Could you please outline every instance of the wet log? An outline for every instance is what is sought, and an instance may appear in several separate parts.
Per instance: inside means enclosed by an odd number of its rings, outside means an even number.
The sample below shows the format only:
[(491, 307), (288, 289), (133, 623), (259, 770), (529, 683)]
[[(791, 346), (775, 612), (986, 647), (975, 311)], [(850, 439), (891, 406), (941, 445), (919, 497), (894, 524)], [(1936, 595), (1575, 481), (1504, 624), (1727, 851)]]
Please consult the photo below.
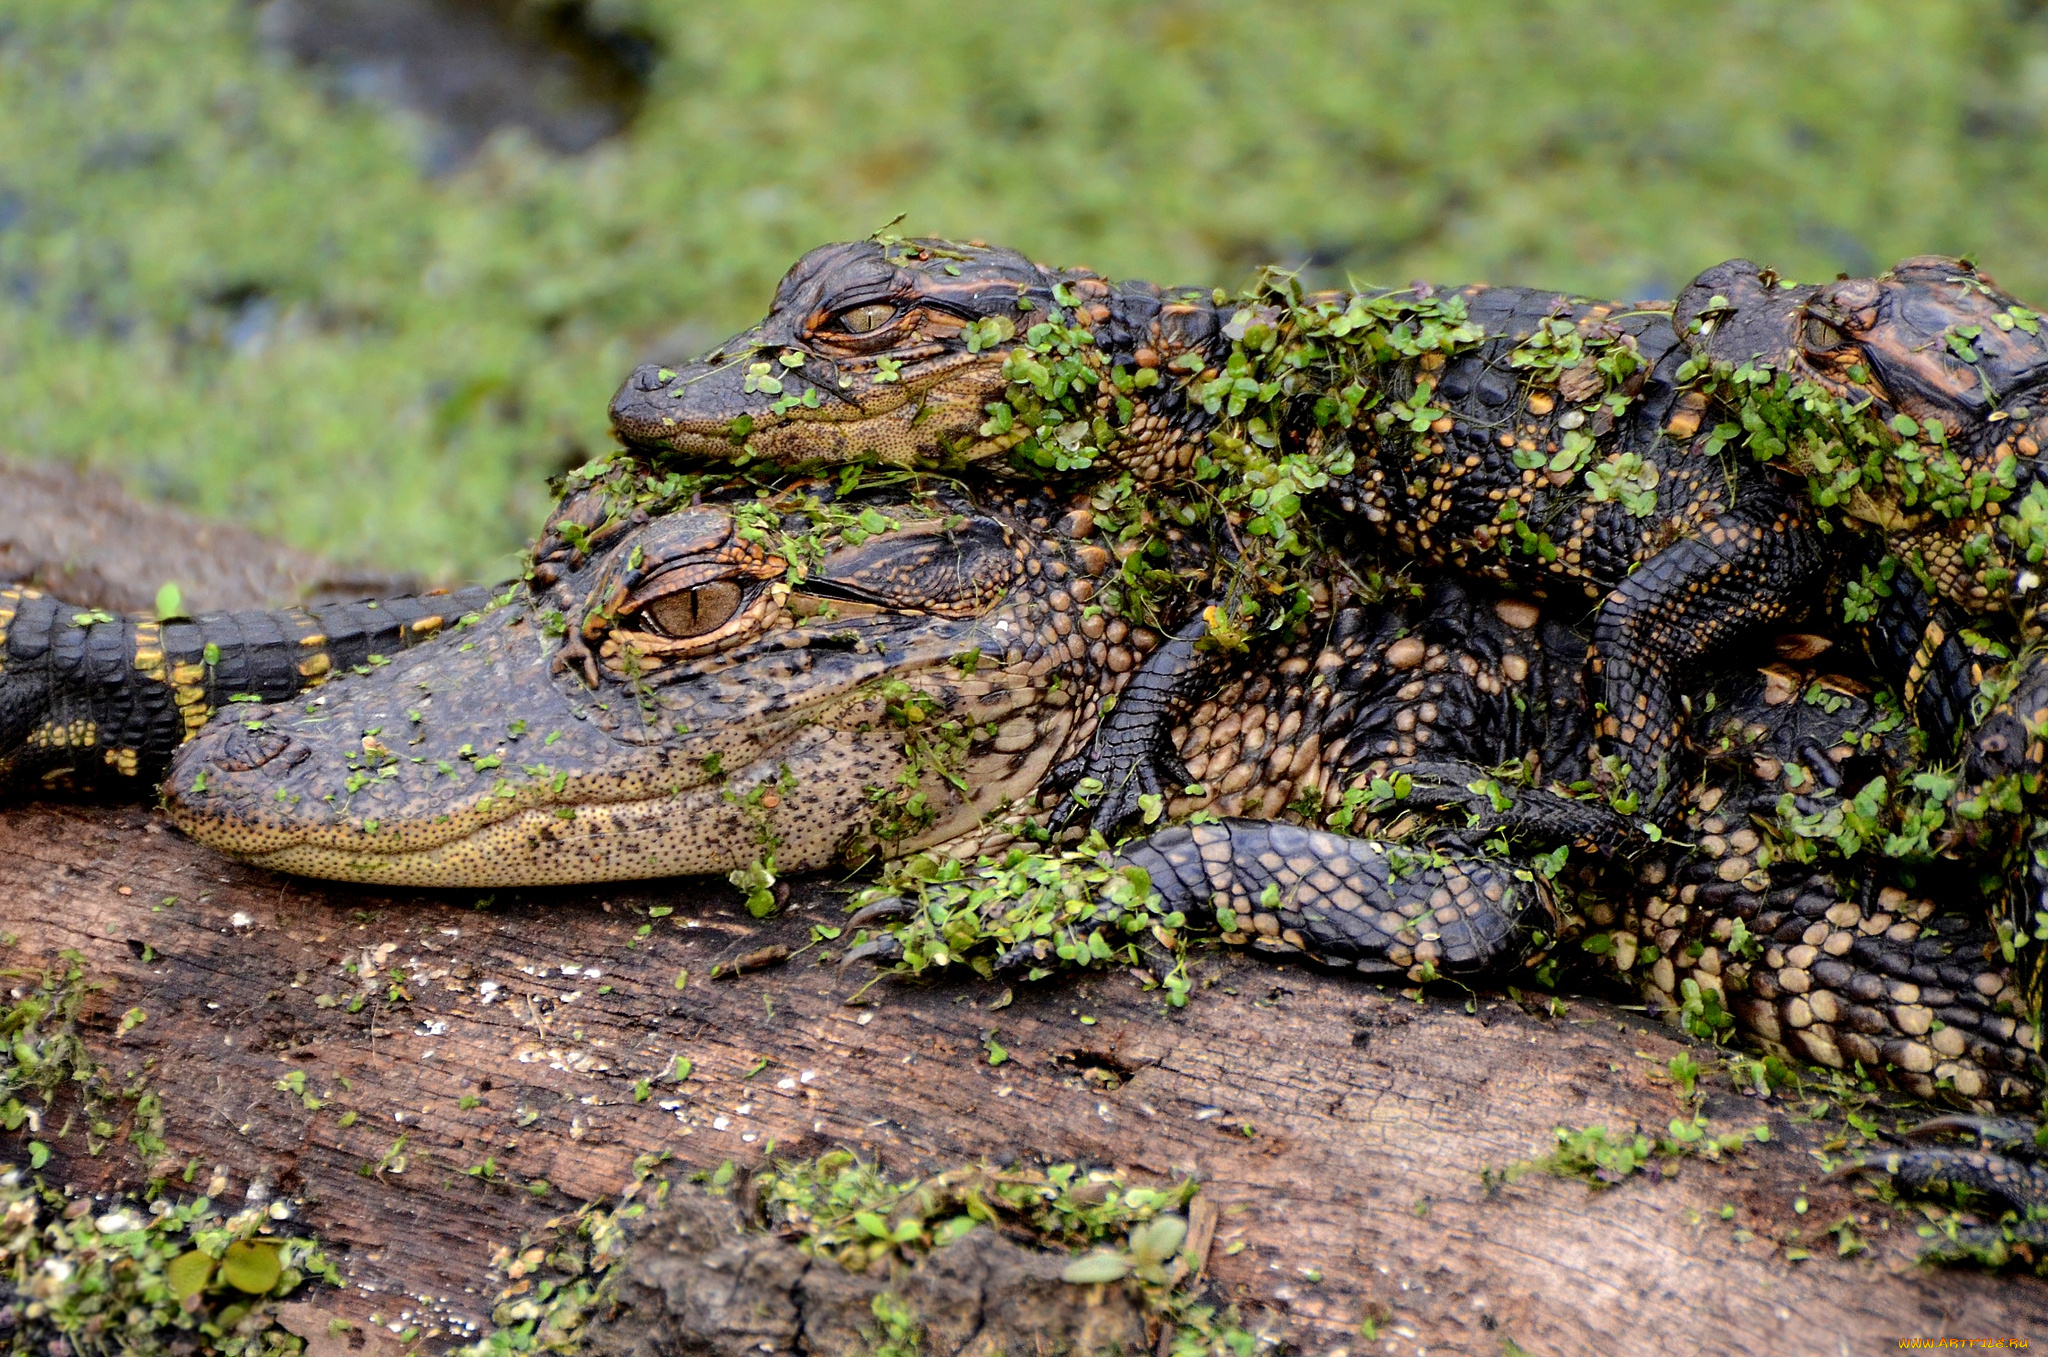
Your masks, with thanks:
[[(323, 1341), (330, 1314), (420, 1331), (430, 1352), (485, 1325), (503, 1280), (491, 1257), (579, 1203), (612, 1199), (643, 1155), (671, 1154), (665, 1175), (849, 1146), (901, 1176), (979, 1160), (1081, 1160), (1160, 1180), (1194, 1172), (1219, 1215), (1207, 1266), (1213, 1292), (1312, 1351), (1472, 1353), (1862, 1353), (1910, 1339), (2029, 1337), (2048, 1321), (2048, 1283), (1918, 1266), (1914, 1221), (1821, 1176), (1825, 1136), (1788, 1101), (1709, 1093), (1703, 1106), (1716, 1132), (1764, 1123), (1773, 1138), (1721, 1163), (1685, 1160), (1673, 1176), (1638, 1175), (1603, 1191), (1538, 1174), (1491, 1187), (1480, 1173), (1548, 1151), (1556, 1127), (1660, 1128), (1689, 1108), (1663, 1071), (1681, 1050), (1710, 1067), (1713, 1054), (1624, 1008), (1573, 998), (1562, 1015), (1497, 994), (1412, 1000), (1349, 980), (1219, 952), (1202, 957), (1194, 1003), (1174, 1013), (1123, 974), (1015, 989), (971, 979), (876, 985), (826, 964), (811, 932), (842, 917), (830, 883), (799, 884), (786, 914), (756, 922), (723, 883), (671, 882), (512, 894), (378, 893), (252, 871), (190, 844), (146, 809), (49, 803), (0, 805), (0, 956), (19, 987), (75, 949), (96, 982), (83, 1030), (93, 1054), (117, 1074), (141, 1069), (163, 1100), (168, 1151), (151, 1164), (118, 1139), (95, 1158), (69, 1136), (43, 1175), (82, 1192), (111, 1192), (184, 1170), (231, 1205), (278, 1201), (331, 1244), (350, 1289), (287, 1306), (286, 1321), (314, 1338), (312, 1357), (390, 1357), (398, 1344)], [(82, 606), (142, 608), (172, 579), (193, 608), (250, 606), (397, 582), (357, 576), (248, 534), (128, 500), (112, 483), (0, 463), (0, 577), (34, 579)], [(909, 1287), (973, 1300), (982, 1339), (1033, 1352), (1048, 1315), (1047, 1268), (986, 1247)], [(818, 1277), (808, 1326), (770, 1318), (767, 1350), (832, 1350), (859, 1289)], [(593, 1346), (623, 1352), (675, 1340), (645, 1305)], [(767, 1243), (740, 1242), (754, 1278), (794, 1276), (805, 1266)], [(632, 1262), (636, 1295), (696, 1264), (650, 1253)], [(1844, 1257), (1828, 1228), (1847, 1218), (1869, 1249)], [(678, 1196), (684, 1218), (728, 1219), (729, 1207)], [(0, 1135), (0, 1156), (21, 1163), (24, 1137)]]
[(285, 546), (240, 527), (199, 518), (172, 507), (139, 501), (104, 473), (83, 473), (61, 464), (0, 458), (0, 581), (30, 584), (78, 606), (133, 612), (152, 609), (161, 585), (177, 584), (183, 608), (192, 613), (352, 600), (415, 591), (423, 586), (415, 578), (367, 567), (346, 567)]
[[(1342, 978), (1218, 951), (1202, 955), (1193, 1003), (1176, 1013), (1122, 972), (1012, 989), (975, 978), (876, 984), (828, 963), (811, 930), (843, 917), (831, 883), (800, 884), (784, 914), (756, 922), (724, 883), (667, 882), (495, 895), (367, 891), (278, 877), (212, 855), (138, 808), (25, 803), (0, 811), (0, 919), (11, 967), (32, 973), (73, 948), (97, 981), (84, 1035), (114, 1071), (143, 1068), (163, 1099), (169, 1153), (154, 1166), (117, 1141), (95, 1159), (67, 1140), (45, 1177), (105, 1192), (194, 1161), (229, 1203), (276, 1198), (332, 1244), (351, 1289), (320, 1304), (352, 1318), (422, 1328), (430, 1351), (487, 1323), (498, 1285), (490, 1258), (548, 1217), (619, 1192), (639, 1155), (670, 1153), (669, 1174), (849, 1146), (901, 1176), (1002, 1156), (1110, 1165), (1140, 1178), (1198, 1174), (1220, 1215), (1207, 1272), (1217, 1293), (1318, 1351), (1463, 1353), (1700, 1351), (1725, 1353), (1868, 1352), (1914, 1336), (2026, 1337), (2048, 1322), (2048, 1282), (1918, 1266), (1913, 1220), (1822, 1176), (1823, 1136), (1790, 1102), (1710, 1091), (1703, 1104), (1715, 1131), (1765, 1123), (1771, 1140), (1723, 1162), (1683, 1161), (1672, 1176), (1637, 1175), (1604, 1191), (1539, 1174), (1489, 1186), (1480, 1171), (1544, 1153), (1557, 1126), (1663, 1127), (1687, 1109), (1664, 1070), (1681, 1050), (1710, 1066), (1712, 1054), (1623, 1008), (1574, 998), (1561, 1015), (1496, 994), (1414, 1000)], [(1844, 1257), (1827, 1229), (1847, 1217), (1870, 1248)]]

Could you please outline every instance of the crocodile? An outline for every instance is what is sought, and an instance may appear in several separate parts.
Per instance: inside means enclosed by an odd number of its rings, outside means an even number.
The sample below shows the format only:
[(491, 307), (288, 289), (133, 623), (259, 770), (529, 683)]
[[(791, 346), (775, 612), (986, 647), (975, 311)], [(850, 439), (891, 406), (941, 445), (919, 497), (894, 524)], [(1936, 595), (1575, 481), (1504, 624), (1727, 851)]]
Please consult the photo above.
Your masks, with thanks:
[[(717, 872), (799, 871), (859, 859), (989, 861), (1042, 851), (1048, 772), (1088, 744), (1102, 708), (1165, 636), (1099, 605), (1113, 557), (1073, 528), (1073, 506), (1030, 484), (961, 485), (918, 476), (729, 485), (623, 461), (570, 491), (537, 547), (531, 591), (501, 598), (470, 626), (299, 701), (253, 706), (205, 729), (177, 755), (166, 789), (172, 818), (198, 841), (277, 870), (378, 883), (491, 887)], [(1699, 694), (1707, 775), (1684, 791), (1685, 836), (1628, 861), (1599, 853), (1603, 809), (1586, 804), (1594, 726), (1583, 634), (1570, 614), (1449, 578), (1376, 596), (1347, 591), (1340, 575), (1313, 612), (1235, 657), (1173, 735), (1198, 782), (1155, 807), (1166, 827), (1110, 853), (1146, 874), (1158, 919), (1384, 982), (1516, 974), (1573, 932), (1606, 940), (1594, 953), (1699, 1031), (1729, 1025), (1807, 1060), (1888, 1070), (1901, 1085), (1986, 1112), (2039, 1094), (2039, 1047), (1986, 919), (1936, 904), (1971, 870), (1965, 843), (1906, 866), (1836, 853), (1850, 794), (1915, 767), (1909, 723), (1879, 689), (1782, 661)], [(1008, 939), (1004, 964), (1042, 970), (1057, 939), (1053, 930)], [(1538, 871), (1511, 844), (1562, 839), (1586, 849)], [(914, 945), (917, 914), (856, 945)], [(1811, 659), (1824, 644), (1805, 635), (1786, 654)]]
[[(1053, 270), (979, 243), (883, 239), (820, 247), (784, 278), (763, 321), (690, 366), (638, 368), (613, 399), (613, 427), (628, 446), (789, 466), (864, 460), (1046, 477), (1119, 470), (1184, 497), (1167, 510), (1183, 516), (1217, 500), (1247, 533), (1285, 544), (1302, 497), (1325, 502), (1319, 530), (1365, 541), (1366, 551), (1492, 576), (1540, 598), (1580, 591), (1597, 606), (1591, 643), (1613, 782), (1642, 791), (1652, 811), (1675, 781), (1680, 711), (1673, 697), (1689, 668), (1745, 630), (1793, 619), (1822, 586), (1857, 574), (1850, 612), (1888, 590), (1892, 561), (1873, 573), (1851, 528), (1875, 522), (1936, 598), (1984, 611), (2027, 592), (2048, 541), (2048, 492), (2028, 489), (2042, 413), (2025, 404), (2048, 360), (2037, 318), (1960, 260), (1910, 259), (1882, 277), (1797, 289), (1740, 260), (1707, 271), (1672, 304), (1625, 305), (1515, 287), (1305, 294), (1283, 278), (1243, 295), (1105, 280), (1085, 270)], [(1960, 675), (1951, 627), (1930, 626), (1909, 697), (1920, 703), (1928, 672)], [(2013, 716), (2020, 726), (2048, 715), (2048, 683), (2035, 678)], [(1951, 680), (1926, 699), (1956, 722), (1959, 684)], [(1155, 791), (1171, 771), (1117, 768)], [(2023, 489), (2017, 517), (1999, 507)]]

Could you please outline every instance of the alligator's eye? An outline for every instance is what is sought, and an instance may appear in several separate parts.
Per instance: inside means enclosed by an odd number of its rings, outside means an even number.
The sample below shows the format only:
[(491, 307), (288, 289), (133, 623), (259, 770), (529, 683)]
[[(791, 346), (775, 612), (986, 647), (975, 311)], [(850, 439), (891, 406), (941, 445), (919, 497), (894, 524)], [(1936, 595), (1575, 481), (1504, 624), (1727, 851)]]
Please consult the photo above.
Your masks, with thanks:
[(1809, 315), (1804, 320), (1801, 332), (1801, 339), (1805, 348), (1811, 352), (1826, 353), (1842, 347), (1847, 341), (1842, 332), (1832, 324), (1821, 318)]
[(739, 583), (731, 580), (717, 580), (692, 588), (664, 595), (648, 603), (641, 613), (658, 634), (674, 639), (688, 639), (712, 632), (730, 620), (739, 609), (743, 595)]
[(875, 330), (892, 320), (897, 315), (897, 308), (887, 303), (872, 303), (851, 309), (836, 316), (836, 324), (842, 331), (853, 334), (865, 334)]

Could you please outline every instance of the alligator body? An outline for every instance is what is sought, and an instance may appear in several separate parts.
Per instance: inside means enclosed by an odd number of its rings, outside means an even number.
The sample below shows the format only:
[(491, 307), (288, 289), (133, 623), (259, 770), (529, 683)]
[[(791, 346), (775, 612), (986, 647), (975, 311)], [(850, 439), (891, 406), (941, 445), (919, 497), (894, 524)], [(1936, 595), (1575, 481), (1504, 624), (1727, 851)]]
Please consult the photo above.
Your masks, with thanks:
[(1280, 539), (1286, 499), (1319, 484), (1349, 529), (1397, 556), (1600, 602), (1592, 641), (1610, 736), (1653, 799), (1668, 785), (1678, 719), (1673, 690), (1690, 662), (1739, 632), (1792, 615), (1825, 565), (1810, 509), (1775, 472), (1727, 457), (1699, 427), (1705, 400), (1678, 380), (1689, 355), (1664, 310), (1513, 288), (1240, 298), (1041, 269), (1010, 251), (919, 241), (827, 246), (806, 256), (782, 283), (765, 321), (691, 368), (639, 370), (613, 401), (614, 427), (630, 445), (794, 463), (860, 460), (1000, 469), (1008, 457), (1038, 476), (1075, 467), (1124, 469), (1151, 486), (1191, 485), (1222, 472), (1272, 487), (1241, 506)]
[[(613, 401), (614, 424), (628, 444), (789, 464), (859, 460), (975, 467), (1042, 477), (1109, 466), (1170, 490), (1237, 475), (1250, 487), (1215, 495), (1249, 533), (1284, 541), (1290, 504), (1311, 492), (1369, 552), (1502, 578), (1540, 598), (1561, 588), (1600, 600), (1591, 638), (1606, 740), (1624, 764), (1606, 774), (1659, 800), (1679, 733), (1675, 692), (1691, 665), (1748, 629), (1788, 619), (1833, 587), (1887, 595), (1893, 562), (1869, 569), (1850, 532), (1824, 540), (1814, 529), (1870, 524), (1942, 607), (2022, 614), (2002, 629), (2006, 644), (2040, 632), (2029, 603), (2048, 544), (2048, 488), (2037, 488), (2048, 348), (2037, 318), (1960, 260), (1914, 259), (1879, 278), (1795, 288), (1741, 260), (1710, 270), (1685, 291), (1677, 313), (1507, 287), (1312, 296), (1274, 286), (1240, 297), (1042, 269), (1012, 252), (935, 241), (879, 241), (813, 250), (785, 278), (764, 321), (692, 367), (638, 370)], [(1927, 618), (1907, 696), (1949, 718), (1970, 690), (1951, 619)], [(2037, 676), (2012, 698), (2011, 721), (2034, 731), (2028, 775), (2037, 781), (2048, 681)], [(1149, 789), (1169, 779), (1143, 767), (1135, 770)]]
[[(795, 483), (764, 490), (617, 469), (566, 498), (537, 552), (535, 591), (489, 610), (470, 628), (299, 700), (210, 726), (181, 752), (168, 784), (172, 816), (201, 842), (282, 870), (378, 882), (490, 887), (772, 867), (786, 871), (929, 849), (970, 860), (1027, 849), (1050, 807), (1049, 772), (1090, 744), (1104, 699), (1122, 690), (1166, 633), (1133, 625), (1099, 603), (1113, 557), (1073, 531), (1076, 509), (1028, 486)], [(1165, 909), (1238, 942), (1383, 979), (1512, 973), (1574, 931), (1606, 937), (1605, 961), (1694, 1025), (1735, 1022), (1755, 1038), (1829, 1065), (1890, 1065), (1905, 1085), (1988, 1109), (2038, 1088), (2038, 1049), (1982, 911), (1936, 907), (1938, 883), (1969, 878), (1937, 862), (1912, 879), (1881, 861), (1828, 859), (1801, 845), (1833, 845), (1848, 792), (1914, 767), (1904, 719), (1863, 684), (1782, 665), (1699, 695), (1709, 772), (1684, 793), (1685, 837), (1626, 864), (1586, 852), (1549, 876), (1506, 852), (1509, 838), (1594, 840), (1602, 814), (1568, 793), (1588, 783), (1594, 739), (1583, 633), (1539, 605), (1447, 581), (1377, 599), (1332, 593), (1309, 615), (1228, 660), (1171, 733), (1197, 785), (1161, 799), (1156, 815), (1188, 823), (1129, 845), (1115, 861), (1144, 868)], [(1056, 931), (1014, 938), (1001, 963), (1031, 969), (1059, 939)]]

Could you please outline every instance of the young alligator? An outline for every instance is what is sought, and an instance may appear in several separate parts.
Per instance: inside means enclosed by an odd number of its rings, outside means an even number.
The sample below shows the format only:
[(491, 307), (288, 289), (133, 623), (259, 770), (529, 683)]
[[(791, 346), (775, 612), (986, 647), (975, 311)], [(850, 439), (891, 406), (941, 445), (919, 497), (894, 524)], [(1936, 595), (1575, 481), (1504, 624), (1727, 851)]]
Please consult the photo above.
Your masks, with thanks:
[[(1149, 486), (1198, 486), (1179, 513), (1195, 513), (1232, 479), (1260, 489), (1231, 507), (1252, 556), (1284, 554), (1301, 494), (1323, 484), (1346, 529), (1387, 542), (1400, 557), (1516, 582), (1541, 599), (1554, 588), (1601, 602), (1592, 637), (1609, 731), (1653, 804), (1669, 784), (1678, 719), (1673, 689), (1689, 662), (1742, 631), (1793, 614), (1826, 560), (1806, 498), (1783, 477), (1727, 456), (1698, 428), (1705, 401), (1679, 380), (1690, 356), (1658, 304), (1635, 307), (1516, 287), (1303, 296), (1270, 292), (1247, 299), (1040, 268), (1011, 251), (936, 241), (837, 244), (812, 251), (785, 277), (763, 322), (688, 368), (637, 370), (612, 402), (614, 429), (631, 446), (795, 464), (854, 461), (997, 468), (1006, 456), (1040, 476), (1071, 468), (1124, 469)], [(1257, 578), (1233, 592), (1263, 593)]]
[[(1088, 741), (1094, 699), (1127, 677), (1158, 638), (1094, 608), (1109, 553), (1059, 532), (1063, 506), (1017, 491), (978, 502), (944, 490), (836, 496), (822, 486), (689, 506), (619, 503), (616, 481), (566, 500), (538, 554), (539, 597), (465, 595), (165, 624), (107, 619), (13, 590), (1, 686), (10, 773), (116, 770), (139, 782), (213, 706), (240, 692), (271, 698), (207, 729), (173, 774), (173, 812), (199, 838), (291, 870), (434, 884), (577, 880), (727, 868), (779, 851), (783, 868), (940, 841), (970, 855), (1010, 844), (1049, 764)], [(1934, 902), (1967, 882), (1967, 867), (1935, 860), (1913, 873), (1799, 864), (1787, 822), (1824, 834), (1852, 790), (1910, 765), (1898, 721), (1857, 683), (1776, 666), (1717, 691), (1705, 774), (1685, 791), (1683, 843), (1622, 867), (1587, 858), (1547, 882), (1520, 863), (1472, 850), (1478, 835), (1417, 839), (1418, 812), (1483, 806), (1488, 820), (1578, 830), (1567, 803), (1480, 777), (1472, 766), (1518, 759), (1526, 772), (1568, 782), (1588, 773), (1582, 636), (1519, 600), (1478, 595), (1448, 582), (1378, 603), (1330, 598), (1315, 620), (1261, 641), (1190, 708), (1172, 740), (1210, 789), (1160, 808), (1169, 815), (1226, 817), (1157, 834), (1123, 851), (1194, 925), (1231, 908), (1232, 941), (1383, 977), (1496, 972), (1533, 962), (1553, 937), (1572, 935), (1670, 1017), (1703, 1032), (1731, 1023), (1749, 1040), (1797, 1058), (1861, 1069), (1980, 1114), (2034, 1100), (2044, 1077), (2037, 1036), (1984, 919)], [(1930, 1150), (1898, 1157), (1903, 1178), (1950, 1177), (2029, 1200), (2030, 1171), (1999, 1156)], [(598, 675), (594, 692), (550, 662), (567, 656)], [(378, 666), (374, 659), (439, 630), (453, 634)], [(1375, 797), (1405, 771), (1419, 784), (1405, 800)], [(276, 701), (349, 669), (309, 703)]]
[[(769, 866), (788, 871), (930, 847), (971, 858), (1031, 837), (1047, 771), (1088, 742), (1097, 711), (1160, 639), (1100, 607), (1109, 554), (1060, 530), (1064, 506), (1029, 488), (886, 485), (840, 494), (822, 483), (724, 492), (677, 477), (651, 492), (625, 470), (566, 499), (539, 551), (535, 594), (495, 607), (466, 632), (325, 689), (320, 706), (277, 704), (209, 728), (180, 754), (169, 784), (172, 816), (199, 841), (281, 870), (365, 881), (477, 886), (590, 881)], [(1589, 856), (1552, 881), (1477, 841), (1496, 823), (1570, 824), (1578, 802), (1474, 768), (1515, 760), (1529, 782), (1585, 782), (1591, 739), (1582, 635), (1531, 604), (1446, 583), (1376, 602), (1338, 596), (1233, 662), (1174, 735), (1204, 785), (1157, 808), (1172, 819), (1208, 817), (1123, 850), (1189, 922), (1214, 924), (1227, 906), (1235, 940), (1384, 978), (1487, 974), (1530, 963), (1569, 920), (1608, 939), (1602, 955), (1698, 1025), (1727, 1010), (1749, 1033), (1816, 1061), (1890, 1068), (1907, 1085), (1983, 1107), (2033, 1095), (2042, 1070), (1984, 919), (1938, 911), (1932, 897), (1953, 869), (1935, 858), (1911, 878), (1882, 861), (1816, 865), (1808, 845), (1839, 839), (1848, 794), (1910, 767), (1903, 722), (1857, 683), (1777, 667), (1717, 691), (1708, 728), (1729, 743), (1686, 797), (1688, 839), (1623, 868)], [(1441, 805), (1479, 812), (1481, 833), (1418, 838), (1416, 813)], [(1407, 773), (1418, 785), (1405, 799), (1375, 792)]]
[[(1668, 312), (1510, 287), (1308, 296), (1272, 287), (1246, 299), (1044, 269), (1011, 252), (935, 240), (828, 245), (805, 256), (784, 280), (763, 323), (683, 370), (640, 368), (613, 399), (614, 428), (631, 445), (790, 464), (854, 461), (998, 467), (1006, 455), (1034, 476), (1105, 465), (1174, 487), (1240, 474), (1249, 485), (1211, 485), (1247, 533), (1285, 540), (1294, 499), (1326, 483), (1339, 528), (1388, 541), (1400, 556), (1516, 581), (1539, 597), (1559, 583), (1601, 600), (1592, 635), (1606, 734), (1656, 808), (1677, 736), (1676, 688), (1690, 665), (1742, 630), (1796, 613), (1817, 581), (1856, 573), (1819, 535), (1815, 501), (1881, 527), (1939, 597), (1984, 612), (2028, 593), (2048, 544), (2048, 492), (2030, 490), (2041, 412), (2027, 404), (2048, 372), (2048, 342), (2034, 316), (1958, 260), (1911, 259), (1883, 278), (1792, 289), (1740, 260), (1702, 274), (1680, 303), (1687, 345)], [(1124, 764), (1094, 770), (1149, 792), (1170, 779), (1127, 738)], [(2029, 683), (2015, 718), (2048, 718), (2048, 682)], [(1933, 627), (1918, 667), (1939, 671), (1953, 630)], [(1791, 490), (1776, 468), (1814, 478), (1811, 495)], [(1999, 509), (2015, 489), (2027, 494), (2016, 517)], [(1860, 586), (1885, 594), (1889, 565)], [(1192, 657), (1192, 636), (1162, 661)], [(1952, 680), (1931, 701), (1955, 705)], [(1745, 440), (1754, 458), (1722, 452)]]
[(1809, 479), (1813, 499), (1881, 532), (1888, 545), (1936, 595), (1976, 614), (2015, 612), (2030, 639), (2048, 632), (2039, 568), (2048, 547), (2048, 465), (2038, 455), (2048, 436), (2048, 340), (2038, 316), (1966, 260), (1922, 255), (1877, 277), (1801, 287), (1741, 259), (1710, 268), (1683, 291), (1675, 307), (1675, 322), (1724, 387), (1760, 391), (1746, 402), (1757, 433), (1771, 439), (1757, 450)]

